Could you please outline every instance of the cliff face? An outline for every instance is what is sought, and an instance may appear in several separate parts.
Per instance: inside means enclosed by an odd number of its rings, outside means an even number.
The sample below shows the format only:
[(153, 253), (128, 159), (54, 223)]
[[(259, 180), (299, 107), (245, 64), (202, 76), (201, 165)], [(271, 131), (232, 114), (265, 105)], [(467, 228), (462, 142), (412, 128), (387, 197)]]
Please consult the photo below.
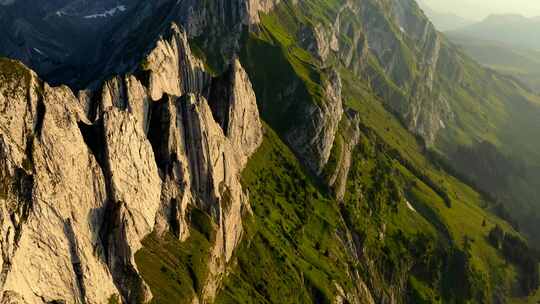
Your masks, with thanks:
[[(358, 75), (372, 83), (376, 92), (383, 97), (389, 109), (401, 117), (410, 130), (424, 138), (429, 145), (433, 144), (439, 131), (452, 121), (452, 110), (445, 99), (434, 88), (434, 83), (437, 76), (437, 67), (441, 45), (441, 38), (427, 18), (420, 13), (420, 9), (415, 1), (379, 1), (368, 0), (348, 3), (340, 10), (335, 24), (344, 24), (336, 28), (338, 38), (342, 46), (339, 51), (340, 57), (345, 58), (345, 64)], [(386, 77), (392, 83), (391, 87), (383, 83), (379, 77)], [(369, 56), (375, 60), (368, 64)], [(355, 56), (356, 60), (350, 60), (351, 56)], [(355, 37), (351, 44), (351, 37)], [(359, 62), (364, 63), (361, 68)], [(353, 20), (359, 23), (354, 24)]]
[[(226, 81), (214, 81), (202, 69), (202, 65), (191, 55), (184, 32), (174, 25), (169, 36), (159, 41), (155, 50), (149, 55), (141, 73), (148, 76), (145, 84), (133, 75), (117, 76), (106, 82), (100, 91), (81, 92), (79, 100), (67, 87), (50, 88), (31, 71), (12, 61), (2, 62), (1, 106), (2, 170), (2, 290), (3, 302), (32, 303), (63, 301), (70, 303), (105, 303), (112, 297), (120, 296), (127, 302), (149, 301), (152, 294), (138, 273), (133, 254), (141, 248), (141, 241), (152, 231), (172, 233), (183, 240), (189, 235), (187, 210), (193, 206), (208, 212), (217, 224), (216, 238), (212, 251), (212, 262), (208, 267), (211, 274), (205, 285), (205, 299), (213, 299), (220, 278), (242, 234), (241, 214), (249, 209), (249, 200), (239, 182), (239, 173), (262, 139), (262, 129), (253, 91), (244, 71), (236, 60), (231, 64)], [(223, 87), (224, 94), (213, 94), (210, 101), (205, 97), (203, 87)], [(227, 115), (226, 120), (216, 117), (209, 104), (219, 105)]]

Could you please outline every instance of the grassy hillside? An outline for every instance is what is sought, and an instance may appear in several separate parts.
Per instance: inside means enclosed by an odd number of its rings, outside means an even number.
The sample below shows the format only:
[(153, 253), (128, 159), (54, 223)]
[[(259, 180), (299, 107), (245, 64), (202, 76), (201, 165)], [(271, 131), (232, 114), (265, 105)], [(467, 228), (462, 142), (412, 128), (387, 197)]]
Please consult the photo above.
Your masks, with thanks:
[[(274, 109), (293, 108), (305, 100), (294, 99), (284, 106), (278, 97), (292, 82), (281, 82), (279, 76), (284, 71), (295, 71), (292, 76), (308, 99), (317, 100), (317, 90), (307, 89), (314, 84), (312, 75), (324, 75), (324, 71), (309, 54), (298, 48), (289, 29), (297, 27), (302, 18), (291, 20), (285, 8), (263, 18), (260, 34), (248, 37), (242, 59), (253, 82), (263, 116), (269, 123), (264, 144), (250, 162), (242, 178), (251, 195), (254, 216), (250, 219), (249, 232), (239, 252), (231, 273), (219, 298), (219, 303), (249, 303), (261, 301), (270, 303), (331, 302), (337, 291), (353, 292), (355, 287), (348, 284), (356, 272), (374, 294), (378, 302), (397, 294), (403, 295), (410, 303), (433, 302), (489, 302), (498, 298), (512, 298), (523, 274), (523, 268), (506, 261), (501, 252), (487, 241), (487, 236), (494, 227), (501, 226), (510, 235), (517, 235), (516, 230), (488, 211), (492, 207), (474, 190), (448, 174), (426, 157), (422, 146), (383, 105), (369, 85), (345, 69), (341, 71), (346, 106), (361, 117), (362, 133), (360, 143), (355, 149), (345, 197), (342, 202), (337, 202), (322, 181), (307, 174), (279, 137), (283, 126), (292, 121)], [(343, 129), (335, 141), (334, 154), (339, 154), (339, 142), (348, 139)], [(261, 63), (257, 61), (263, 54), (273, 54)], [(258, 270), (255, 263), (263, 260), (264, 270)]]
[[(339, 203), (314, 180), (306, 174), (294, 156), (269, 127), (263, 145), (249, 163), (243, 175), (243, 181), (249, 192), (254, 216), (247, 219), (247, 233), (232, 265), (232, 269), (218, 298), (218, 303), (330, 303), (341, 288), (347, 293), (355, 292), (354, 280), (363, 280), (379, 302), (394, 293), (411, 303), (456, 302), (488, 303), (492, 294), (506, 298), (520, 273), (512, 264), (507, 262), (486, 239), (489, 232), (495, 225), (500, 225), (511, 234), (516, 234), (509, 226), (483, 209), (480, 196), (465, 185), (435, 169), (417, 151), (406, 148), (397, 152), (392, 148), (393, 140), (385, 136), (388, 143), (374, 131), (367, 129), (356, 152), (345, 201)], [(427, 179), (434, 179), (444, 184), (451, 195), (452, 205), (450, 209), (439, 195), (426, 184)], [(407, 134), (394, 119), (387, 116), (384, 132)], [(406, 168), (407, 162), (424, 163), (425, 176), (418, 176)], [(371, 103), (350, 99), (360, 111), (371, 110)], [(401, 151), (410, 153), (412, 157), (401, 159)], [(414, 137), (405, 138), (414, 147)], [(388, 115), (379, 107), (382, 117)]]
[[(306, 26), (329, 25), (338, 13), (340, 0), (314, 0), (302, 2), (297, 7), (285, 0), (274, 12), (262, 16), (258, 29), (245, 33), (241, 43), (240, 59), (252, 82), (262, 117), (266, 123), (264, 142), (242, 173), (242, 183), (249, 193), (253, 213), (244, 219), (246, 233), (232, 260), (216, 301), (222, 303), (333, 303), (340, 298), (349, 302), (366, 302), (368, 290), (377, 304), (396, 299), (404, 303), (525, 303), (533, 301), (538, 283), (538, 260), (516, 227), (503, 204), (511, 205), (519, 194), (523, 196), (520, 207), (536, 206), (527, 200), (535, 195), (534, 182), (522, 168), (536, 163), (539, 143), (532, 141), (539, 126), (536, 97), (505, 76), (483, 68), (444, 41), (433, 89), (452, 104), (455, 118), (440, 135), (433, 151), (426, 149), (423, 141), (408, 131), (398, 107), (387, 107), (393, 102), (403, 102), (414, 89), (414, 83), (425, 68), (415, 58), (423, 52), (409, 38), (396, 38), (398, 56), (390, 74), (382, 61), (369, 54), (363, 67), (354, 71), (347, 69), (339, 56), (334, 54), (322, 61), (300, 43), (299, 35)], [(323, 176), (313, 176), (283, 140), (288, 131), (309, 118), (302, 115), (306, 106), (324, 104), (323, 85), (330, 69), (337, 70), (342, 80), (345, 112), (325, 172), (332, 172), (341, 161), (344, 147), (352, 138), (347, 126), (358, 122), (360, 140), (354, 145), (343, 199), (337, 199)], [(202, 215), (191, 239), (184, 244), (172, 239), (147, 238), (137, 256), (138, 267), (154, 293), (156, 302), (192, 296), (200, 292), (198, 282), (204, 278), (204, 253), (212, 239), (212, 223)], [(383, 11), (371, 21), (371, 26), (388, 26), (391, 35), (402, 35), (395, 24), (385, 25), (391, 18)], [(359, 23), (351, 22), (348, 33), (362, 30)], [(211, 67), (211, 52), (201, 48)], [(501, 192), (490, 193), (486, 190), (503, 185)], [(499, 171), (509, 172), (501, 181)], [(466, 171), (473, 165), (478, 165), (474, 172)], [(485, 173), (486, 168), (503, 168)], [(469, 159), (485, 160), (470, 164)]]
[[(461, 178), (467, 180), (488, 195), (491, 201), (504, 205), (514, 220), (535, 244), (540, 244), (535, 232), (537, 228), (540, 190), (538, 182), (540, 175), (540, 142), (532, 139), (540, 137), (540, 97), (522, 86), (515, 79), (490, 69), (486, 69), (456, 48), (449, 45), (447, 53), (442, 53), (439, 65), (440, 76), (435, 88), (451, 102), (455, 114), (454, 119), (440, 134), (435, 146), (438, 153), (444, 155), (444, 162), (451, 166)], [(458, 65), (457, 72), (448, 73)]]

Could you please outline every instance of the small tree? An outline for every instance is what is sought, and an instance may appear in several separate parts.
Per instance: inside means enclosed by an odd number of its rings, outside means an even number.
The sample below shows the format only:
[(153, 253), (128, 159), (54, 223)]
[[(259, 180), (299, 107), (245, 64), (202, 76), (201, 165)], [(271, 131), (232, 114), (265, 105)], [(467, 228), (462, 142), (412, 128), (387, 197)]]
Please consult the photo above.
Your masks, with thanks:
[(504, 232), (501, 227), (497, 224), (489, 233), (488, 237), (489, 241), (495, 248), (500, 249), (502, 248), (502, 244), (504, 239)]

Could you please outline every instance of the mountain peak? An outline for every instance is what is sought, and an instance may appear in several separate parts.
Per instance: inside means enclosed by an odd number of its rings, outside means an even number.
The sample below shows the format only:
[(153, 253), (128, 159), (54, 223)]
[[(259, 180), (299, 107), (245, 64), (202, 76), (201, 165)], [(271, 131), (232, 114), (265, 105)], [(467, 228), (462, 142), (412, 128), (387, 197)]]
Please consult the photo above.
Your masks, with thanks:
[(489, 14), (484, 20), (484, 22), (498, 22), (502, 23), (507, 22), (517, 22), (531, 20), (533, 19), (529, 18), (528, 18), (521, 14)]

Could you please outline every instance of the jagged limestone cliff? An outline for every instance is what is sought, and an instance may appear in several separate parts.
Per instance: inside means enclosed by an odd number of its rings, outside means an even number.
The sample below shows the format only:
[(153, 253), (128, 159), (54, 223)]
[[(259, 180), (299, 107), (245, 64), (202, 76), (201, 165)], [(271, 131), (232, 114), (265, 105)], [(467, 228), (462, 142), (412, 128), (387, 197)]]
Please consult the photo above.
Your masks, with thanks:
[[(4, 303), (37, 303), (57, 301), (72, 303), (106, 303), (109, 299), (120, 296), (123, 301), (133, 303), (151, 300), (152, 294), (138, 273), (134, 255), (141, 247), (141, 241), (153, 231), (172, 233), (182, 240), (189, 236), (188, 209), (195, 207), (207, 211), (218, 225), (203, 300), (212, 299), (228, 261), (242, 234), (242, 213), (249, 209), (249, 198), (240, 185), (239, 175), (247, 160), (262, 141), (262, 128), (250, 82), (238, 61), (233, 62), (225, 80), (213, 82), (190, 52), (185, 33), (174, 25), (169, 36), (160, 40), (142, 68), (149, 81), (145, 85), (133, 75), (118, 76), (105, 83), (101, 92), (84, 92), (80, 100), (66, 87), (51, 88), (28, 69), (13, 61), (2, 61), (2, 156), (3, 189), (2, 196), (2, 294)], [(212, 94), (210, 102), (205, 98), (203, 89), (208, 86), (221, 88), (224, 94)], [(222, 108), (227, 117), (218, 117), (212, 112), (211, 105)]]

